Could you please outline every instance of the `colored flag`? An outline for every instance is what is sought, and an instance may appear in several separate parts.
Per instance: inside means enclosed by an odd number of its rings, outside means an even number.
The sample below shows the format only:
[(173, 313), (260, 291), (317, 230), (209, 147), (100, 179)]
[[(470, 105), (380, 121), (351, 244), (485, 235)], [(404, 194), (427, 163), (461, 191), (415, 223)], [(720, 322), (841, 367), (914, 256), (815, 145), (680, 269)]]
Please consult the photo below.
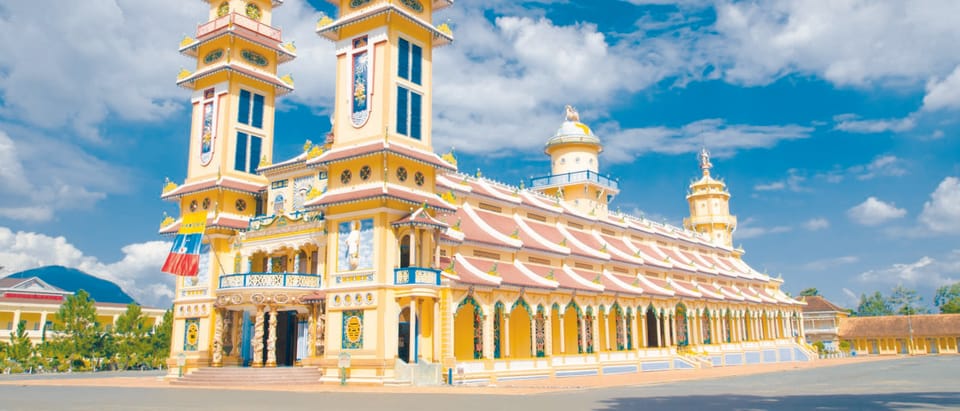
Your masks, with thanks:
[(164, 272), (181, 276), (197, 276), (199, 264), (202, 238), (205, 229), (207, 214), (204, 210), (184, 215), (178, 234), (174, 240), (172, 248), (161, 270)]

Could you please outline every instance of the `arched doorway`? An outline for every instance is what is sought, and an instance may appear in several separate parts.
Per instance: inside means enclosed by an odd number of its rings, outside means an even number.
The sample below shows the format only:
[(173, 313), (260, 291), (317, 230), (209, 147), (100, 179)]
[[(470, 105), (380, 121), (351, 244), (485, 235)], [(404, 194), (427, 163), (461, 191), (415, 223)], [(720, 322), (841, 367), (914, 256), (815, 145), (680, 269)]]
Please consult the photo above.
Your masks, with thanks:
[(562, 348), (562, 341), (565, 336), (562, 334), (561, 321), (562, 321), (560, 307), (558, 303), (554, 303), (551, 308), (550, 318), (552, 339), (552, 355), (559, 355), (564, 354), (565, 344)]
[(583, 348), (581, 323), (580, 319), (581, 313), (577, 304), (572, 301), (565, 308), (563, 319), (564, 329), (564, 334), (565, 354), (576, 353), (580, 354), (584, 352)]
[(457, 360), (473, 360), (482, 358), (483, 348), (482, 319), (482, 311), (479, 304), (471, 297), (466, 297), (459, 305), (454, 316), (454, 355)]
[(402, 237), (400, 241), (399, 252), (399, 267), (402, 268), (410, 267), (411, 261), (410, 235), (408, 234)]
[(646, 340), (647, 347), (659, 347), (660, 345), (658, 340), (660, 336), (658, 322), (658, 317), (653, 306), (651, 304), (646, 311), (646, 318), (647, 342)]
[(533, 315), (529, 306), (523, 299), (519, 299), (513, 305), (509, 317), (510, 321), (509, 328), (510, 335), (509, 342), (510, 345), (509, 358), (531, 358), (532, 350), (532, 342), (531, 327)]
[[(400, 312), (398, 320), (398, 349), (397, 356), (406, 363), (417, 362), (419, 347), (419, 338), (421, 321), (417, 318), (415, 330), (411, 330), (411, 322), (410, 307), (405, 307)], [(413, 333), (413, 341), (412, 360), (410, 347), (411, 339), (411, 333)]]

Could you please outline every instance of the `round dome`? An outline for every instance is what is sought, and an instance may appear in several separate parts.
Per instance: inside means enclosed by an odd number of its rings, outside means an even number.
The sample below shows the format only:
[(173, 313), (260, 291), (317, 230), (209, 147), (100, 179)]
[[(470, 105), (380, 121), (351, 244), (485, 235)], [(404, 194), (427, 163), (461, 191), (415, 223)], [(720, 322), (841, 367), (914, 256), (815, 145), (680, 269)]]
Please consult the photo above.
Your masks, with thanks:
[(578, 121), (572, 121), (568, 120), (563, 122), (553, 137), (547, 142), (546, 146), (548, 147), (559, 144), (571, 143), (592, 144), (600, 145), (600, 140), (593, 133), (590, 127)]

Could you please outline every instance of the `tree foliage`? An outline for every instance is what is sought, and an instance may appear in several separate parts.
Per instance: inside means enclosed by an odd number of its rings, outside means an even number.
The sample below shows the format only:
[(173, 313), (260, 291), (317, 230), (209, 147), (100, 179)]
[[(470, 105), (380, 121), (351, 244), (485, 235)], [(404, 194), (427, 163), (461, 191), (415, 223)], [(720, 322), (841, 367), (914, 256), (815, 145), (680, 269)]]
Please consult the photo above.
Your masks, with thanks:
[(923, 314), (927, 312), (926, 308), (922, 306), (922, 297), (919, 296), (916, 290), (906, 288), (898, 284), (893, 290), (889, 302), (891, 307), (896, 314), (903, 315)]
[(945, 314), (950, 313), (960, 313), (960, 281), (951, 285), (945, 285), (938, 288), (934, 298), (934, 305), (939, 308), (940, 312)]
[(27, 321), (21, 320), (17, 325), (16, 330), (10, 334), (10, 343), (7, 347), (7, 354), (10, 359), (19, 363), (25, 364), (33, 352), (31, 342), (26, 330)]
[(894, 313), (890, 303), (879, 291), (871, 295), (862, 294), (856, 312), (856, 316), (874, 316), (891, 315)]
[(97, 321), (95, 303), (86, 291), (81, 289), (67, 298), (58, 311), (56, 316), (61, 322), (54, 328), (60, 334), (59, 343), (64, 344), (66, 348), (81, 356), (89, 354), (93, 354), (101, 333), (100, 325)]
[(807, 288), (803, 290), (800, 292), (800, 296), (819, 296), (820, 294), (818, 289), (816, 288), (810, 287), (812, 288)]

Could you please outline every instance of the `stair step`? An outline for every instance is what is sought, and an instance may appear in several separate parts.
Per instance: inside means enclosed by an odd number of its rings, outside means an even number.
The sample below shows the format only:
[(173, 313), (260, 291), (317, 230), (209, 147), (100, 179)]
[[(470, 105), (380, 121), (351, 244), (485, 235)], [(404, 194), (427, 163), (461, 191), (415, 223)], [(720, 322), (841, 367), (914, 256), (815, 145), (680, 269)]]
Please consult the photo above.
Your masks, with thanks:
[(319, 384), (319, 380), (323, 374), (316, 368), (303, 368), (297, 367), (285, 368), (256, 368), (236, 367), (214, 368), (200, 368), (181, 378), (171, 381), (172, 385), (259, 385), (292, 384), (302, 385), (311, 384)]

